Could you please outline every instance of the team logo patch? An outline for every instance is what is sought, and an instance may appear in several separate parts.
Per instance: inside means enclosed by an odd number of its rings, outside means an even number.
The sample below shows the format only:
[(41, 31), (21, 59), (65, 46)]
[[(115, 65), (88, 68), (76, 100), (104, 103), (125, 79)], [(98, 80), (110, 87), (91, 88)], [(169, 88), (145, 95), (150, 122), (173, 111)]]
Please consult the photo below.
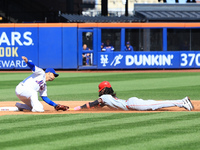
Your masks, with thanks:
[(120, 54), (116, 56), (115, 57), (110, 65), (111, 67), (112, 65), (115, 66), (121, 63), (121, 61), (120, 61), (123, 57), (124, 56)]
[(110, 63), (109, 62), (108, 59), (108, 55), (99, 55), (101, 56), (100, 61), (101, 59), (101, 63), (105, 68), (106, 64)]
[(36, 80), (36, 83), (39, 84), (40, 89), (41, 91), (44, 90), (45, 86), (44, 81), (43, 80), (39, 81)]

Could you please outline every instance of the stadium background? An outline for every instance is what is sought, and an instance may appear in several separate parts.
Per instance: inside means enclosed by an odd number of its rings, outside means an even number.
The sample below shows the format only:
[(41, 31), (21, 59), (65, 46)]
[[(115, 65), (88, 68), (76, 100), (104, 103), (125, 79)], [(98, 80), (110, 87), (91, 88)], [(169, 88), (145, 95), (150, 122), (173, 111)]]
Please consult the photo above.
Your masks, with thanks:
[[(32, 73), (30, 70), (24, 71), (18, 71), (22, 69), (28, 69), (19, 56), (26, 55), (35, 63), (45, 69), (48, 65), (65, 71), (57, 70), (60, 75), (55, 82), (48, 83), (48, 94), (51, 99), (59, 103), (63, 103), (70, 106), (80, 105), (88, 101), (92, 101), (96, 99), (98, 95), (98, 85), (101, 81), (106, 80), (110, 81), (118, 97), (126, 99), (132, 96), (136, 96), (145, 99), (154, 99), (159, 100), (184, 98), (186, 95), (190, 97), (195, 106), (195, 110), (190, 112), (182, 108), (169, 108), (157, 111), (140, 112), (110, 111), (104, 109), (100, 111), (95, 112), (91, 110), (83, 112), (56, 111), (51, 107), (44, 103), (45, 113), (19, 112), (14, 112), (0, 111), (0, 146), (2, 150), (49, 149), (89, 149), (93, 150), (102, 149), (138, 149), (142, 150), (151, 149), (178, 149), (182, 150), (195, 149), (199, 149), (200, 127), (200, 117), (199, 112), (200, 108), (199, 99), (199, 69), (190, 69), (198, 67), (199, 59), (198, 39), (199, 31), (199, 13), (198, 4), (175, 4), (165, 5), (162, 0), (160, 6), (167, 6), (165, 7), (160, 7), (159, 13), (155, 11), (156, 5), (151, 4), (151, 0), (136, 1), (132, 0), (129, 1), (129, 16), (124, 9), (125, 7), (121, 0), (119, 6), (122, 11), (110, 12), (109, 7), (116, 5), (117, 0), (109, 1), (108, 2), (108, 11), (104, 8), (101, 14), (101, 9), (97, 16), (84, 16), (80, 15), (82, 11), (78, 6), (75, 0), (56, 0), (56, 4), (53, 0), (44, 1), (36, 0), (0, 0), (1, 29), (0, 64), (0, 107), (5, 106), (14, 106), (15, 102), (19, 101), (15, 94), (15, 87), (22, 80)], [(100, 56), (101, 54), (110, 55), (99, 51), (99, 46), (109, 30), (114, 32), (109, 33), (112, 37), (116, 35), (120, 32), (120, 39), (114, 39), (121, 42), (115, 43), (118, 48), (114, 55), (122, 54), (124, 58), (122, 49), (126, 40), (130, 38), (136, 40), (140, 30), (142, 38), (146, 34), (153, 32), (153, 36), (158, 38), (143, 51), (139, 49), (139, 43), (135, 45), (135, 52), (128, 52), (129, 58), (142, 55), (142, 58), (146, 58), (146, 64), (150, 58), (158, 58), (154, 62), (156, 65), (161, 54), (165, 59), (164, 55), (178, 53), (180, 57), (177, 61), (179, 69), (181, 62), (188, 70), (169, 70), (165, 69), (153, 71), (145, 70), (138, 71), (121, 69), (117, 71), (112, 70), (102, 71), (79, 71), (79, 69), (95, 69), (100, 66), (83, 66), (79, 57), (83, 52), (81, 48), (84, 40), (83, 36), (87, 33), (93, 33), (94, 43), (88, 43), (89, 47), (96, 45), (96, 54)], [(191, 42), (188, 50), (183, 51), (176, 47), (177, 43), (185, 39)], [(132, 16), (132, 11), (138, 9), (138, 16)], [(177, 8), (172, 11), (167, 11), (169, 5)], [(157, 40), (159, 48), (155, 49), (150, 45), (154, 45)], [(135, 34), (132, 36), (126, 36), (129, 31)], [(147, 9), (148, 6), (154, 8), (153, 12)], [(155, 26), (147, 27), (148, 23), (153, 23)], [(169, 46), (166, 37), (173, 37), (169, 39), (170, 43)], [(88, 15), (86, 10), (94, 10), (86, 8), (83, 12)], [(87, 7), (95, 7), (89, 3)], [(141, 13), (140, 8), (147, 11)], [(169, 26), (165, 27), (167, 21)], [(151, 65), (151, 69), (158, 69), (153, 67)], [(145, 45), (145, 40), (141, 44)], [(178, 60), (184, 58), (182, 62)], [(54, 6), (46, 7), (52, 4)], [(184, 7), (184, 10), (178, 7)], [(128, 27), (123, 24), (129, 24)], [(137, 2), (142, 4), (136, 5)], [(60, 7), (62, 9), (59, 14)], [(135, 55), (136, 51), (139, 55)], [(137, 63), (141, 63), (138, 59)]]
[[(77, 70), (86, 69), (165, 69), (200, 68), (199, 37), (200, 31), (199, 16), (200, 8), (198, 3), (181, 3), (174, 4), (164, 3), (163, 1), (147, 3), (131, 1), (68, 1), (61, 0), (54, 5), (54, 1), (43, 2), (32, 0), (29, 2), (21, 1), (17, 4), (16, 1), (9, 1), (1, 0), (2, 8), (0, 29), (1, 33), (0, 40), (0, 69), (28, 69), (26, 65), (21, 59), (21, 55), (25, 55), (29, 58), (37, 65), (43, 68), (52, 67), (56, 69), (73, 69)], [(101, 52), (101, 44), (106, 42), (108, 38), (115, 48), (114, 53)], [(128, 40), (134, 48), (134, 52), (124, 52), (124, 46)], [(85, 65), (82, 58), (84, 54), (89, 54), (91, 63)], [(90, 50), (86, 51), (82, 49), (83, 44), (87, 44)], [(185, 42), (187, 45), (184, 47)]]

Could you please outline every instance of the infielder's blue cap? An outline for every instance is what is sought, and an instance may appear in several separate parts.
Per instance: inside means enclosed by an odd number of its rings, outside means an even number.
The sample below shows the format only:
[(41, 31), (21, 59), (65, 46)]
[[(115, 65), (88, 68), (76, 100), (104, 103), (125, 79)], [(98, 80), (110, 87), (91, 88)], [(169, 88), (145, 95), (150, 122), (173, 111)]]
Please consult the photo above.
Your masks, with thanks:
[(47, 68), (45, 71), (45, 73), (51, 72), (52, 73), (56, 76), (54, 77), (58, 77), (60, 75), (58, 74), (57, 74), (53, 68)]
[(126, 42), (127, 45), (130, 45), (130, 42)]

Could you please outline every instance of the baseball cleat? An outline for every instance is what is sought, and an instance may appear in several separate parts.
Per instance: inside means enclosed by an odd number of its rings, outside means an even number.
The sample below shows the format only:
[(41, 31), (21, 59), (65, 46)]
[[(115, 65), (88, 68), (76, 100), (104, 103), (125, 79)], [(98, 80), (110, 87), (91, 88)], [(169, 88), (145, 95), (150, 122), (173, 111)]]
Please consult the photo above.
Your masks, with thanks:
[(19, 111), (23, 111), (24, 109), (31, 110), (31, 108), (25, 104), (22, 104), (17, 102), (15, 105), (19, 110)]
[(23, 109), (22, 104), (17, 102), (15, 105), (18, 109), (19, 111), (23, 111), (24, 107)]
[(189, 97), (185, 97), (182, 101), (183, 101), (183, 107), (188, 110), (190, 111), (194, 109), (194, 107), (191, 102)]
[(44, 110), (42, 109), (36, 109), (38, 110), (35, 109), (30, 110), (33, 112), (44, 112)]

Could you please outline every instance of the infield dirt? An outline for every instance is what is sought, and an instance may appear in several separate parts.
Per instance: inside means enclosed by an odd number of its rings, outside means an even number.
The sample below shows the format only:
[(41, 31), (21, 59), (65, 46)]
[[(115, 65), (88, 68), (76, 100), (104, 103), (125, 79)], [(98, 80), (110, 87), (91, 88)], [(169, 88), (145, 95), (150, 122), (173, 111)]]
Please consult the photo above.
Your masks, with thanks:
[[(93, 109), (77, 111), (71, 111), (73, 110), (67, 111), (57, 111), (51, 106), (42, 101), (40, 102), (43, 104), (45, 112), (43, 113), (38, 113), (27, 111), (12, 112), (10, 111), (0, 111), (0, 116), (5, 115), (33, 114), (65, 114), (84, 113), (130, 113), (153, 112), (172, 111), (176, 112), (181, 111), (187, 111), (187, 110), (183, 108), (175, 107), (164, 108), (154, 111), (131, 111), (117, 110), (113, 110), (107, 107), (104, 107), (100, 109)], [(140, 73), (149, 72), (200, 72), (200, 69), (183, 69), (181, 70), (122, 70), (110, 70), (112, 71), (104, 70), (100, 70), (94, 71), (96, 70), (80, 71), (57, 71), (60, 72), (72, 72), (79, 73), (88, 72), (86, 73), (93, 72), (136, 72)], [(63, 104), (69, 106), (70, 108), (74, 108), (76, 106), (80, 106), (90, 101), (56, 101), (56, 103)], [(5, 101), (0, 102), (0, 107), (15, 107), (15, 105), (16, 101)], [(200, 110), (200, 100), (194, 100), (190, 101), (192, 102), (194, 106), (194, 110), (193, 111), (199, 112)], [(27, 71), (0, 71), (5, 73), (10, 72), (31, 72), (26, 70)]]
[[(105, 107), (98, 109), (92, 109), (77, 111), (70, 110), (68, 111), (57, 111), (51, 106), (42, 101), (41, 103), (43, 104), (45, 112), (41, 113), (32, 112), (28, 111), (20, 111), (16, 112), (12, 111), (0, 111), (0, 116), (5, 115), (10, 115), (35, 114), (35, 115), (38, 114), (67, 114), (84, 113), (140, 113), (145, 112), (143, 113), (151, 112), (155, 112), (170, 111), (175, 112), (179, 111), (179, 112), (183, 111), (187, 111), (186, 109), (177, 107), (172, 107), (164, 108), (154, 111), (133, 111), (115, 110), (111, 109), (107, 107)], [(90, 101), (56, 101), (56, 103), (57, 103), (69, 106), (70, 108), (74, 108), (75, 106), (79, 106), (84, 104)], [(3, 102), (0, 102), (0, 107), (15, 107), (15, 105), (16, 101), (7, 101)], [(191, 102), (192, 102), (194, 106), (194, 110), (192, 111), (199, 112), (200, 110), (200, 101), (196, 100), (192, 100)]]

